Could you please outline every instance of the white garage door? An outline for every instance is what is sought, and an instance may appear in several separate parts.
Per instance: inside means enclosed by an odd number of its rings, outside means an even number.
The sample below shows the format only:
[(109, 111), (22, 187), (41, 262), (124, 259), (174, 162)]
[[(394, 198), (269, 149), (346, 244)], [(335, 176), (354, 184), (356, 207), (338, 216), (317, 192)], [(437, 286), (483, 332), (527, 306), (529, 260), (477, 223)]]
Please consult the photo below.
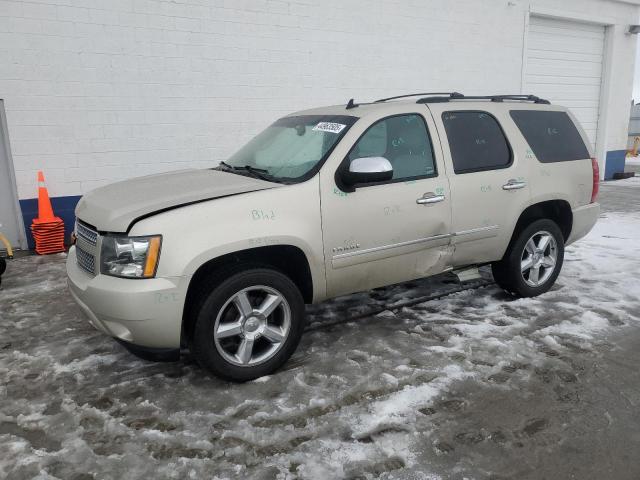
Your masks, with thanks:
[(523, 93), (536, 95), (549, 100), (553, 103), (569, 107), (580, 122), (594, 145), (596, 141), (599, 113), (599, 106), (603, 67), (605, 27), (596, 25), (531, 16), (528, 36)]

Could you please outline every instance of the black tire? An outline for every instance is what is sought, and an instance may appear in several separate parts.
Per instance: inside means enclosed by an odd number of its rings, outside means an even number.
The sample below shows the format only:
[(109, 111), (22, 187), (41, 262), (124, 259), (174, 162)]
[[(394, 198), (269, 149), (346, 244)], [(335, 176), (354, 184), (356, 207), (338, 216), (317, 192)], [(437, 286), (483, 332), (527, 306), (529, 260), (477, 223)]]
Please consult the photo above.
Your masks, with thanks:
[[(236, 268), (215, 274), (200, 289), (198, 303), (192, 311), (195, 321), (189, 340), (192, 355), (201, 366), (217, 376), (231, 381), (242, 382), (252, 380), (273, 373), (287, 361), (298, 346), (305, 325), (305, 307), (303, 298), (297, 286), (285, 275), (278, 271), (267, 268), (258, 268), (254, 266), (236, 267)], [(264, 286), (274, 290), (282, 296), (290, 314), (288, 332), (284, 340), (278, 344), (277, 350), (272, 356), (254, 365), (238, 365), (225, 358), (217, 348), (225, 349), (214, 342), (214, 332), (218, 315), (226, 315), (232, 298), (241, 291), (258, 286)], [(256, 344), (267, 339), (256, 339)]]
[(4, 258), (0, 257), (0, 277), (6, 270), (6, 262)]
[[(548, 291), (554, 284), (561, 270), (564, 257), (564, 236), (556, 223), (548, 219), (541, 219), (533, 222), (519, 232), (511, 242), (502, 260), (492, 264), (492, 273), (497, 284), (508, 293), (518, 297), (535, 297)], [(541, 267), (545, 273), (547, 268), (551, 270), (550, 275), (540, 285), (534, 286), (528, 283), (522, 271), (521, 264), (527, 242), (539, 232), (547, 232), (552, 236), (556, 247), (556, 259), (553, 267)]]

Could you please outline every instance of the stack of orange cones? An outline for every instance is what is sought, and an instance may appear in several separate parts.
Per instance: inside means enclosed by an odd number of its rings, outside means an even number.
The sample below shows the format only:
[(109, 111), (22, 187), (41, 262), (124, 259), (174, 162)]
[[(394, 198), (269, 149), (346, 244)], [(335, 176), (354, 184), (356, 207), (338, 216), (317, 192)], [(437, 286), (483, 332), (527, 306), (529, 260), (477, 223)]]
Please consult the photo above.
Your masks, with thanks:
[(31, 230), (35, 241), (35, 252), (42, 255), (62, 252), (65, 250), (64, 243), (64, 223), (62, 219), (54, 215), (47, 189), (44, 183), (44, 175), (40, 170), (38, 173), (38, 217), (34, 219), (31, 226)]

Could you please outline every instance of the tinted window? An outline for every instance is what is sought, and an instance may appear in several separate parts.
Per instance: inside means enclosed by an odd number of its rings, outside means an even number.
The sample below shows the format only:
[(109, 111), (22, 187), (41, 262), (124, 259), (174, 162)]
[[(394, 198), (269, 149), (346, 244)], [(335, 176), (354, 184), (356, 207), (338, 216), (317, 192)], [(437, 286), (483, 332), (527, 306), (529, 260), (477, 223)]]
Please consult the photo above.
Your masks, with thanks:
[(568, 114), (564, 112), (550, 111), (512, 110), (510, 114), (539, 161), (546, 163), (553, 162), (577, 160), (590, 158), (589, 152), (579, 132)]
[(473, 111), (453, 111), (443, 113), (443, 120), (450, 147), (455, 173), (462, 173), (503, 168), (511, 164), (511, 149), (497, 120), (491, 115), (485, 112)]
[(424, 120), (419, 114), (409, 114), (390, 117), (379, 121), (371, 126), (356, 143), (349, 154), (349, 161), (357, 158), (379, 156), (384, 157), (389, 160), (393, 167), (393, 179), (408, 179), (435, 175), (436, 171), (431, 140)]

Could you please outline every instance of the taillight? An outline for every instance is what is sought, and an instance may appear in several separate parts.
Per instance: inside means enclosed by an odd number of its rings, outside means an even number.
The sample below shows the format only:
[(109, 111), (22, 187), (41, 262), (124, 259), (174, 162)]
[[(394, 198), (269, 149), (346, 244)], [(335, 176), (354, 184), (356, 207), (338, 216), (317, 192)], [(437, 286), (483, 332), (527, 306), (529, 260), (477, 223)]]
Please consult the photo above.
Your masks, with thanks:
[(599, 191), (599, 183), (600, 179), (599, 170), (599, 166), (597, 160), (594, 158), (592, 158), (593, 181), (591, 203), (593, 203), (596, 201)]

